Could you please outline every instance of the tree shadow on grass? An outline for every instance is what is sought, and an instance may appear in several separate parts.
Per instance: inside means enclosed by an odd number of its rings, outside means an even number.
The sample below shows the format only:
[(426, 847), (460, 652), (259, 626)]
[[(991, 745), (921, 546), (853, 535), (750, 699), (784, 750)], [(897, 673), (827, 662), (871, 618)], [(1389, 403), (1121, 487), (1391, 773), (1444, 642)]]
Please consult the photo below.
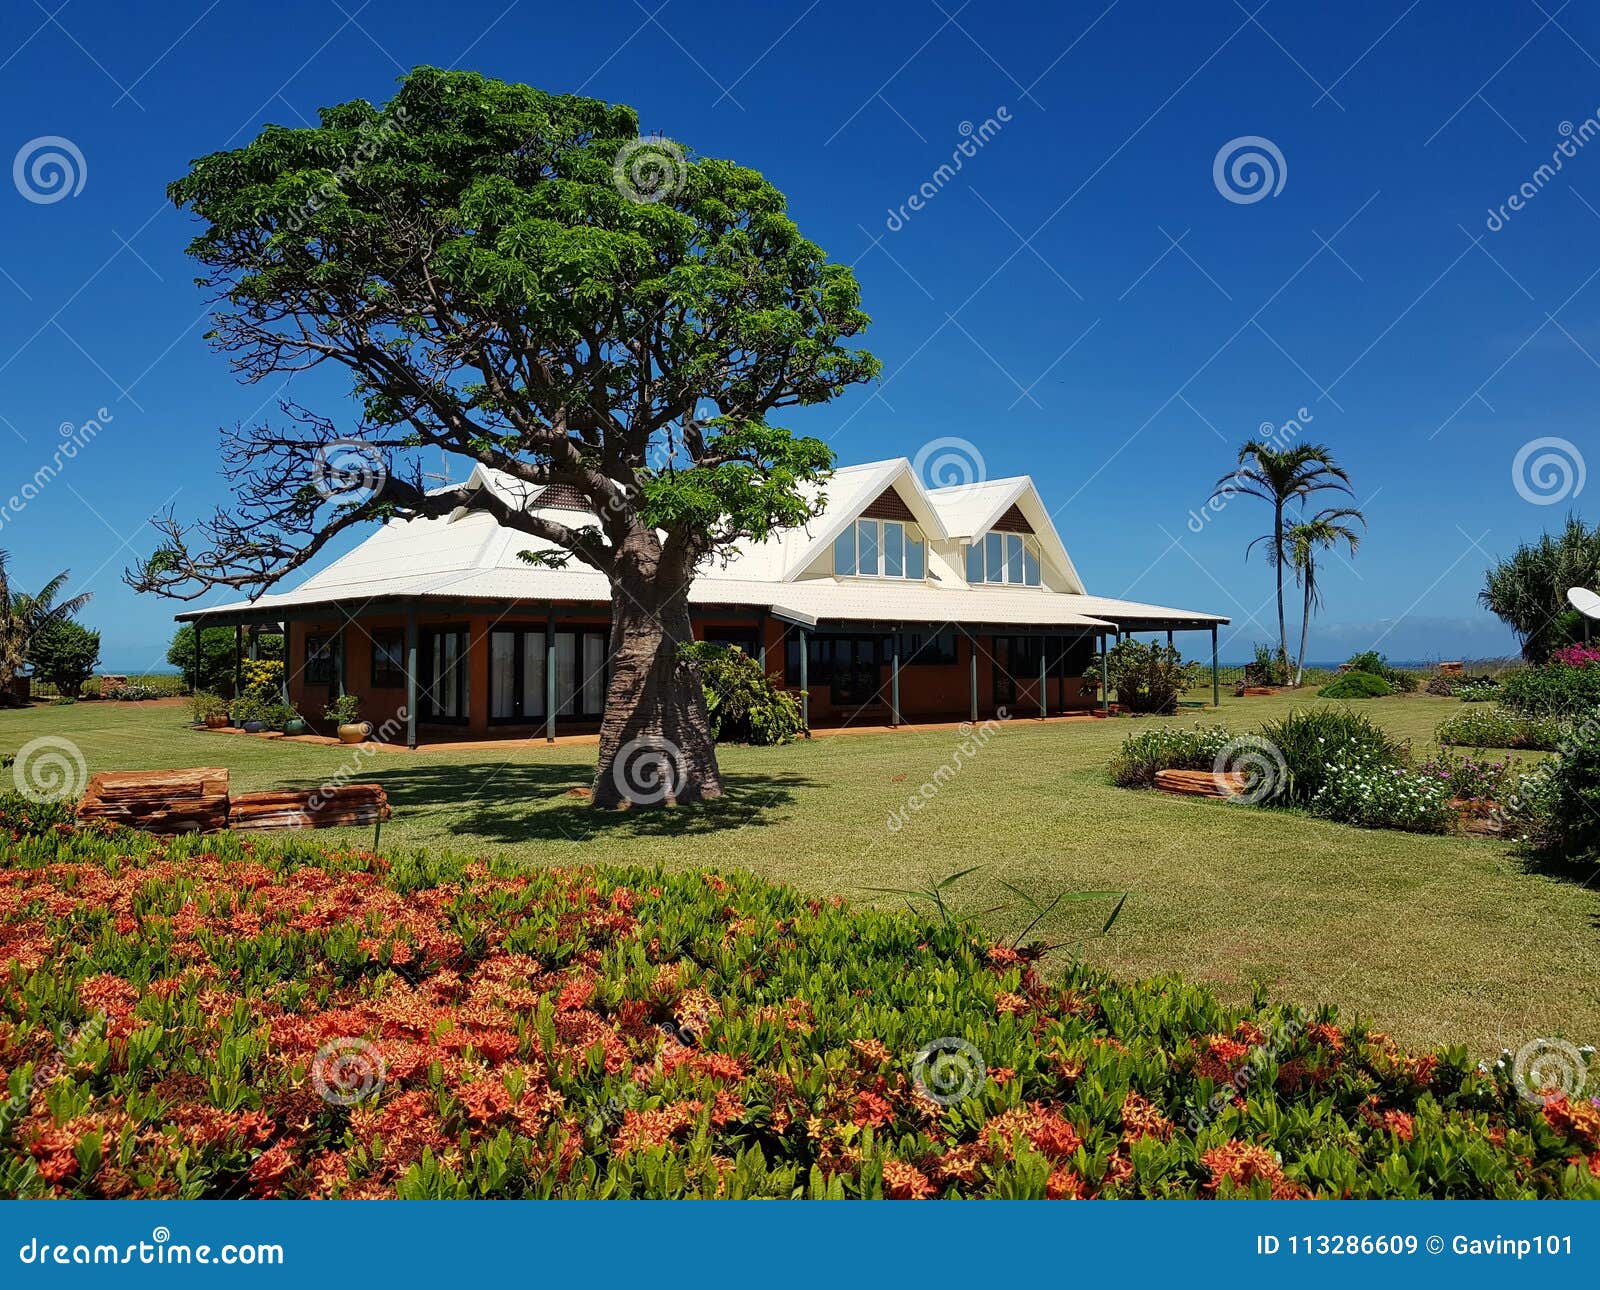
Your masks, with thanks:
[[(572, 790), (590, 788), (593, 769), (578, 763), (536, 763), (532, 764), (432, 765), (409, 767), (375, 767), (356, 778), (384, 786), (397, 821), (438, 816), (453, 837), (511, 844), (541, 841), (583, 842), (607, 838), (694, 837), (775, 822), (795, 799), (796, 790), (816, 787), (818, 782), (798, 775), (723, 774), (724, 796), (718, 800), (686, 806), (613, 811), (597, 809)], [(320, 781), (304, 779), (285, 783), (285, 788), (314, 789)]]

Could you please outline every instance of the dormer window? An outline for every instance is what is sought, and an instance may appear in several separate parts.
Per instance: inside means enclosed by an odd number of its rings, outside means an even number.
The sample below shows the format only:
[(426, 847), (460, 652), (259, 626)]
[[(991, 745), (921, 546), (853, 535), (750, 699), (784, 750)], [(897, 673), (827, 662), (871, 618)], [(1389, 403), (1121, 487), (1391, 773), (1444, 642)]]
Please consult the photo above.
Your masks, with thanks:
[(1040, 549), (1037, 539), (1029, 535), (991, 531), (978, 540), (971, 541), (966, 548), (966, 575), (970, 585), (982, 584), (1039, 587), (1041, 583)]
[(922, 580), (926, 574), (925, 542), (922, 533), (915, 525), (895, 520), (861, 519), (850, 524), (834, 542), (834, 573), (839, 576), (896, 578)]

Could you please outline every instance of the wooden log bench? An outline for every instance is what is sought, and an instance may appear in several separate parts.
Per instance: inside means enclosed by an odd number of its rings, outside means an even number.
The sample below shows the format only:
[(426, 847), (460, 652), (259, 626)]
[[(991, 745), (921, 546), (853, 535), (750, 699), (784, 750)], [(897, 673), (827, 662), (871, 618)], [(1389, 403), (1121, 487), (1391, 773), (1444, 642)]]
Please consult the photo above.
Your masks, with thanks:
[(392, 811), (385, 791), (379, 784), (350, 784), (307, 790), (275, 790), (235, 795), (230, 802), (229, 828), (238, 831), (343, 827), (376, 824), (392, 818)]
[(1217, 798), (1231, 797), (1248, 791), (1247, 775), (1236, 772), (1217, 773), (1207, 770), (1169, 770), (1157, 771), (1154, 784), (1159, 790), (1176, 794)]
[(303, 790), (279, 790), (229, 795), (229, 771), (221, 766), (167, 771), (105, 772), (93, 776), (76, 812), (80, 821), (104, 820), (155, 834), (233, 830), (247, 831), (344, 827), (382, 824), (393, 815), (385, 790), (378, 784), (335, 785)]
[(76, 812), (81, 821), (105, 820), (153, 833), (214, 832), (227, 828), (229, 804), (229, 771), (221, 766), (175, 770), (135, 772), (103, 772), (92, 777)]

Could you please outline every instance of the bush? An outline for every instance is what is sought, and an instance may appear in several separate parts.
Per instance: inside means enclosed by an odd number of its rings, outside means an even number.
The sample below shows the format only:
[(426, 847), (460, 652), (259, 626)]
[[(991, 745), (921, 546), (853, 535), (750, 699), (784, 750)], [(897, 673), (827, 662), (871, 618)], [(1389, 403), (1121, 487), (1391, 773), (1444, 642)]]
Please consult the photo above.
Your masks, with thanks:
[(191, 696), (189, 705), (194, 722), (202, 722), (208, 719), (227, 715), (228, 708), (226, 702), (213, 693), (202, 691)]
[[(1175, 711), (1180, 696), (1197, 681), (1197, 666), (1182, 663), (1181, 653), (1173, 646), (1155, 643), (1143, 643), (1129, 637), (1121, 641), (1108, 652), (1104, 661), (1110, 686), (1115, 689), (1119, 706), (1128, 712), (1165, 714)], [(1091, 666), (1098, 673), (1100, 664), (1097, 658)]]
[(1325, 785), (1337, 764), (1402, 766), (1408, 758), (1407, 749), (1367, 717), (1350, 709), (1336, 708), (1297, 709), (1279, 721), (1265, 724), (1261, 734), (1282, 755), (1286, 774), (1282, 792), (1272, 799), (1273, 804), (1287, 806), (1308, 806)]
[(1388, 682), (1393, 693), (1407, 693), (1415, 691), (1420, 686), (1420, 678), (1414, 673), (1393, 667), (1388, 662), (1386, 656), (1373, 649), (1353, 654), (1345, 665), (1345, 672), (1363, 673), (1377, 676)]
[(1276, 686), (1287, 685), (1290, 678), (1288, 663), (1269, 644), (1257, 643), (1254, 647), (1254, 660), (1246, 665), (1244, 680), (1247, 685)]
[(1458, 818), (1450, 803), (1449, 785), (1433, 777), (1358, 751), (1335, 756), (1326, 772), (1324, 783), (1308, 804), (1312, 814), (1360, 827), (1432, 833), (1447, 832)]
[(1049, 981), (1039, 964), (961, 924), (816, 900), (743, 874), (541, 867), (449, 857), (327, 853), (311, 842), (215, 837), (156, 840), (123, 833), (23, 839), (10, 847), (0, 911), (0, 1032), (14, 1088), (75, 1036), (0, 1143), (0, 1190), (17, 1197), (913, 1197), (1600, 1197), (1600, 1114), (1579, 1096), (1542, 1105), (1518, 1095), (1506, 1066), (1480, 1067), (1460, 1049), (1418, 1055), (1328, 1008), (1223, 1004), (1207, 988), (1168, 978), (1123, 986), (1080, 965)]
[(1452, 799), (1462, 799), (1475, 804), (1504, 802), (1511, 794), (1514, 783), (1518, 777), (1516, 766), (1509, 754), (1498, 761), (1476, 758), (1466, 754), (1452, 753), (1447, 747), (1440, 747), (1439, 754), (1419, 767), (1419, 774), (1441, 781)]
[(1561, 744), (1558, 755), (1543, 762), (1522, 780), (1507, 813), (1511, 830), (1536, 851), (1557, 859), (1573, 862), (1600, 862), (1600, 716), (1594, 716), (1575, 726)]
[[(16, 791), (0, 791), (0, 846), (8, 840), (14, 842), (23, 837), (34, 837), (52, 834), (63, 828), (71, 828), (75, 819), (76, 802), (65, 800), (34, 801)], [(0, 766), (10, 766), (12, 757), (0, 757)], [(0, 958), (0, 978), (4, 977), (5, 962)], [(6, 885), (0, 877), (0, 887)], [(5, 1194), (4, 1189), (0, 1186), (0, 1194)]]
[(1501, 701), (1509, 708), (1530, 715), (1576, 715), (1600, 705), (1600, 667), (1573, 667), (1560, 662), (1519, 670), (1506, 677), (1501, 686)]
[(1462, 711), (1442, 722), (1436, 730), (1436, 740), (1443, 745), (1551, 751), (1556, 749), (1570, 724), (1558, 717), (1545, 716), (1541, 717), (1528, 716), (1497, 705)]
[(54, 620), (39, 631), (29, 640), (27, 649), (28, 661), (35, 675), (52, 685), (64, 696), (74, 698), (81, 696), (83, 683), (92, 675), (98, 663), (101, 636), (71, 618)]
[(243, 659), (241, 670), (244, 692), (253, 696), (270, 702), (280, 698), (285, 666), (281, 659)]
[(1140, 731), (1128, 737), (1109, 763), (1108, 772), (1113, 783), (1122, 787), (1152, 787), (1158, 771), (1169, 769), (1210, 770), (1223, 749), (1237, 737), (1233, 731), (1221, 726), (1197, 727), (1190, 729), (1158, 727)]
[(170, 693), (166, 688), (155, 685), (130, 681), (102, 693), (102, 698), (119, 701), (139, 702), (171, 697)]
[(1316, 692), (1318, 697), (1332, 699), (1355, 699), (1391, 696), (1394, 691), (1389, 681), (1376, 674), (1361, 672), (1346, 672)]
[(681, 646), (679, 656), (697, 667), (704, 690), (715, 741), (769, 746), (790, 743), (806, 731), (795, 697), (761, 669), (759, 662), (738, 648), (698, 642)]
[[(234, 689), (236, 636), (232, 627), (210, 627), (203, 630), (201, 636), (201, 675), (195, 687), (194, 626), (186, 623), (178, 629), (167, 651), (167, 662), (179, 669), (188, 687), (232, 694)], [(260, 658), (281, 660), (283, 656), (283, 637), (276, 633), (262, 633), (257, 644)], [(248, 634), (244, 646), (248, 650)]]
[(1468, 678), (1454, 688), (1454, 696), (1467, 703), (1487, 702), (1498, 701), (1501, 689), (1499, 679), (1488, 677)]

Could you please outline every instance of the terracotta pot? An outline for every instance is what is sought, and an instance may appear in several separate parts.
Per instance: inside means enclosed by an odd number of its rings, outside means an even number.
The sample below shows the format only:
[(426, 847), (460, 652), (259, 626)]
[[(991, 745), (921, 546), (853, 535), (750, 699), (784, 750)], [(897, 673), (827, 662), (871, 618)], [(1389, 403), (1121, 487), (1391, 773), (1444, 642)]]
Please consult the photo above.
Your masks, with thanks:
[(371, 724), (366, 722), (356, 722), (337, 726), (337, 734), (340, 742), (346, 744), (359, 744), (367, 738), (371, 731)]
[(224, 714), (207, 715), (204, 719), (205, 728), (214, 729), (226, 728), (229, 723), (229, 718)]

